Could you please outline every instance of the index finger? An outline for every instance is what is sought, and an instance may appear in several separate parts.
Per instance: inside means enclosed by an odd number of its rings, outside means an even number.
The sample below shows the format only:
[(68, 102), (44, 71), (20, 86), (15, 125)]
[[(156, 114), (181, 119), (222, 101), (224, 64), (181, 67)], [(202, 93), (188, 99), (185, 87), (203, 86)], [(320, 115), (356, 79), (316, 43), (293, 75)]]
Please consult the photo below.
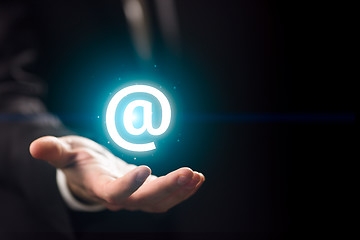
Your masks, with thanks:
[(108, 203), (113, 204), (120, 204), (133, 194), (145, 181), (151, 173), (151, 169), (146, 166), (139, 166), (129, 172), (125, 175), (116, 179), (114, 177), (106, 175), (101, 176), (100, 181), (96, 182), (94, 188), (94, 193), (99, 197), (103, 199)]

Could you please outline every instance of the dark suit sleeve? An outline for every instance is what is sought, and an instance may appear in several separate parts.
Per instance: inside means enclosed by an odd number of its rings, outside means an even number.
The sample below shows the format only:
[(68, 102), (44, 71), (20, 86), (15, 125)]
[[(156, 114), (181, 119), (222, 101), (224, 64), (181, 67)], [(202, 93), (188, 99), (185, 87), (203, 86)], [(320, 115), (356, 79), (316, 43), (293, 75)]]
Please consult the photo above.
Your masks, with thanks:
[(34, 159), (29, 155), (29, 144), (35, 139), (41, 136), (48, 135), (62, 136), (70, 133), (55, 116), (48, 113), (40, 98), (45, 92), (46, 86), (38, 76), (31, 71), (32, 66), (36, 65), (38, 50), (38, 41), (36, 31), (36, 27), (32, 25), (33, 21), (29, 7), (24, 3), (16, 1), (1, 1), (0, 6), (0, 213), (0, 235), (13, 236), (20, 232), (57, 232), (64, 239), (72, 239), (70, 220), (68, 210), (59, 193), (56, 182), (55, 169), (45, 162)]

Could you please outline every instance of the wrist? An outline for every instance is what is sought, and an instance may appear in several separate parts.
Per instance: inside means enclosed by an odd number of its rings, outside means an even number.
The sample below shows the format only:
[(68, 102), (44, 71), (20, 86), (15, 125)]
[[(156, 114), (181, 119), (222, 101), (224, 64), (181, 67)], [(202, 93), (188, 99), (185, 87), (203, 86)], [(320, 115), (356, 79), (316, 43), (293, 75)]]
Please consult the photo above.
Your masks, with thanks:
[(68, 186), (65, 174), (61, 170), (57, 169), (56, 177), (59, 190), (60, 193), (63, 199), (69, 208), (73, 210), (80, 211), (95, 212), (107, 209), (103, 205), (99, 204), (91, 203), (93, 204), (84, 203), (84, 202), (88, 201), (84, 199), (78, 200), (79, 197), (75, 198), (76, 194), (73, 194)]

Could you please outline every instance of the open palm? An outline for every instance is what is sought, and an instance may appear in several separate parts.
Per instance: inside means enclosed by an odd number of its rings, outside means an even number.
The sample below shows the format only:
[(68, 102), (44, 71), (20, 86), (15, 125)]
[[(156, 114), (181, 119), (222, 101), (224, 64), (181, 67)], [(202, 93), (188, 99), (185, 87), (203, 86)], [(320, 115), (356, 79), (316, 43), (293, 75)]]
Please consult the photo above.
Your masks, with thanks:
[(50, 136), (46, 136), (35, 140), (30, 146), (30, 152), (34, 158), (40, 159), (48, 162), (57, 168), (62, 170), (66, 177), (68, 185), (72, 193), (79, 199), (90, 204), (93, 203), (100, 203), (110, 210), (116, 211), (121, 209), (134, 210), (139, 210), (147, 212), (164, 212), (188, 198), (196, 192), (205, 180), (203, 174), (193, 171), (189, 168), (184, 167), (176, 170), (164, 176), (158, 177), (151, 175), (151, 171), (149, 167), (129, 164), (118, 158), (111, 153), (105, 148), (90, 139), (78, 136), (67, 136), (58, 138)]

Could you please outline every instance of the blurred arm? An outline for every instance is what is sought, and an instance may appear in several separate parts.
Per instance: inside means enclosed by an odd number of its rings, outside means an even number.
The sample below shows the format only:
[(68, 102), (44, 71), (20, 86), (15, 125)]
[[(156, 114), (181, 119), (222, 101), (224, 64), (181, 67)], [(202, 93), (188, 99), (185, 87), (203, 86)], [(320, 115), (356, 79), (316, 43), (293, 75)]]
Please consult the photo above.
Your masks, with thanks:
[(48, 113), (40, 97), (46, 92), (46, 85), (35, 73), (34, 69), (36, 69), (39, 40), (37, 34), (39, 30), (33, 15), (30, 3), (18, 1), (1, 1), (0, 6), (0, 190), (1, 194), (0, 203), (1, 212), (0, 225), (0, 232), (4, 229), (8, 231), (43, 231), (72, 232), (67, 207), (61, 197), (56, 182), (56, 170), (48, 164), (31, 157), (28, 150), (30, 143), (35, 139), (41, 136), (48, 135), (61, 136), (71, 134), (54, 115)]

